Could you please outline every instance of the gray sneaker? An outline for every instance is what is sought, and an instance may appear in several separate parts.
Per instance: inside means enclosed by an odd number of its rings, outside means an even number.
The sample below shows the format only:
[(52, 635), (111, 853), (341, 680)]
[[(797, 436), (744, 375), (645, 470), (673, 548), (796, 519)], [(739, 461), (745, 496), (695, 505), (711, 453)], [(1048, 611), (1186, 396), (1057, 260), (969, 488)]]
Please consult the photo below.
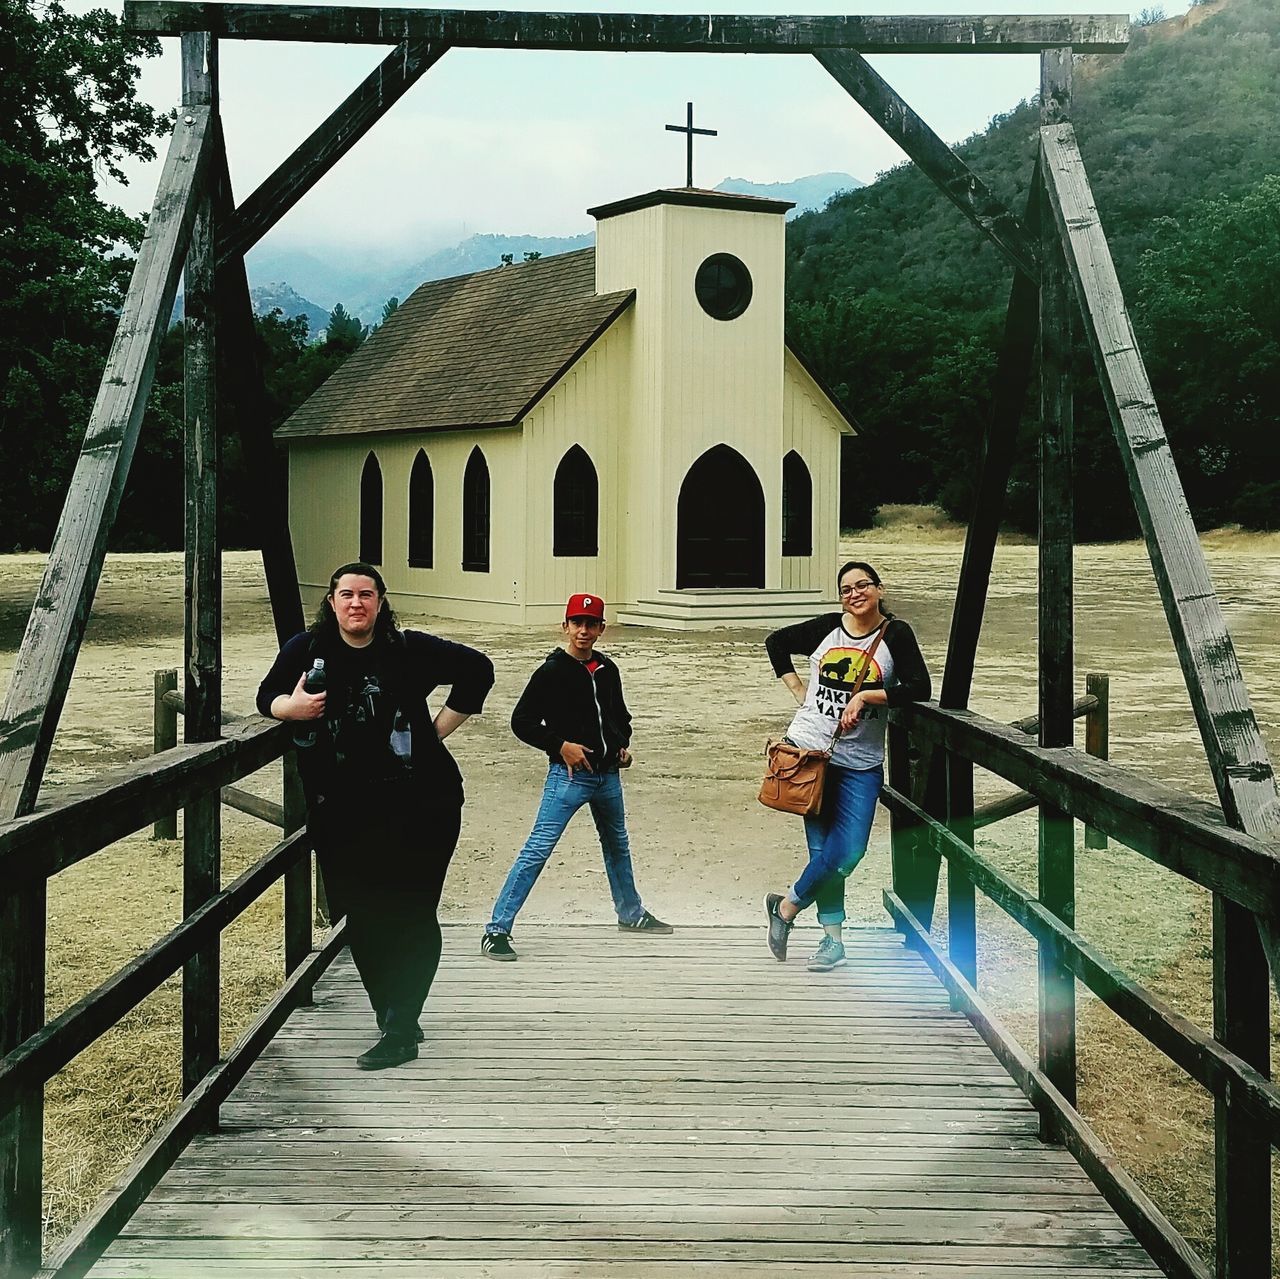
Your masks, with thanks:
[(807, 967), (810, 971), (825, 972), (846, 964), (846, 952), (842, 943), (829, 935), (825, 935), (818, 949), (808, 961)]
[(775, 959), (782, 963), (787, 958), (787, 944), (792, 924), (782, 919), (778, 911), (778, 906), (782, 899), (782, 894), (769, 893), (765, 896), (764, 905), (768, 922), (767, 940), (769, 948)]

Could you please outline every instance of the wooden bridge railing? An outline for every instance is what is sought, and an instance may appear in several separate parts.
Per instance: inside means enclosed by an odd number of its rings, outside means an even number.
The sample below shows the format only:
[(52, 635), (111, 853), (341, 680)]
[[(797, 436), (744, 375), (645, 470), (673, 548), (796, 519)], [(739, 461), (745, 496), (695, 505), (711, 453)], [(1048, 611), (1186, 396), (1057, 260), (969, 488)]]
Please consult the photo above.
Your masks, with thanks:
[[(220, 982), (183, 983), (183, 1101), (114, 1185), (44, 1266), (45, 1274), (83, 1276), (194, 1133), (216, 1124), (218, 1107), (296, 1005), (308, 999), (311, 986), (342, 944), (342, 926), (332, 931), (317, 951), (312, 950), (311, 850), (298, 805), (285, 784), (288, 834), (236, 880), (189, 907), (184, 920), (100, 985), (0, 1058), (0, 1119), (43, 1089), (46, 1082), (184, 966), (218, 948), (222, 932), (277, 881), (284, 879), (284, 984), (224, 1059), (204, 1065), (203, 1040), (218, 1039)], [(286, 754), (291, 744), (287, 727), (255, 717), (230, 724), (221, 740), (176, 746), (113, 771), (88, 785), (68, 788), (31, 815), (0, 824), (0, 899), (48, 879), (178, 808), (193, 805)], [(32, 1262), (6, 1274), (3, 1279), (24, 1279), (39, 1268), (42, 1215), (42, 1131), (34, 1125), (25, 1129), (9, 1166), (15, 1172), (0, 1185), (0, 1230), (28, 1243), (23, 1250)], [(17, 1003), (22, 982), (45, 965), (44, 919), (12, 949), (21, 962), (0, 966), (0, 1009)], [(205, 1031), (200, 1037), (189, 1032), (197, 1023)]]
[[(1280, 1146), (1280, 1091), (1265, 1074), (1194, 1023), (1174, 1011), (1077, 933), (1067, 920), (974, 851), (973, 769), (976, 765), (1007, 779), (1045, 808), (1063, 813), (1213, 892), (1216, 905), (1226, 901), (1268, 921), (1280, 917), (1280, 848), (1228, 826), (1218, 809), (1072, 747), (1041, 748), (1017, 725), (1002, 725), (973, 713), (924, 703), (893, 712), (889, 730), (889, 781), (882, 798), (891, 815), (893, 884), (884, 901), (909, 944), (917, 948), (1040, 1112), (1046, 1137), (1060, 1141), (1073, 1153), (1135, 1235), (1170, 1276), (1205, 1279), (1214, 1273), (1097, 1138), (1075, 1107), (1075, 1026), (1073, 994), (1067, 1016), (1055, 1002), (1063, 980), (1081, 982), (1115, 1013), (1216, 1098), (1216, 1152), (1219, 1192), (1233, 1196), (1233, 1213), (1218, 1213), (1218, 1255), (1254, 1257), (1255, 1269), (1217, 1268), (1218, 1275), (1269, 1274), (1271, 1241), (1269, 1187), (1248, 1183), (1237, 1171), (1257, 1165), (1257, 1151)], [(980, 890), (1033, 937), (1039, 947), (1039, 1053), (1034, 1061), (988, 1009), (977, 992), (976, 890)], [(945, 951), (930, 933), (942, 860), (947, 863), (947, 941)], [(1214, 1001), (1240, 1006), (1239, 992), (1226, 989), (1237, 971), (1214, 955)], [(1265, 999), (1260, 1016), (1266, 1033)]]

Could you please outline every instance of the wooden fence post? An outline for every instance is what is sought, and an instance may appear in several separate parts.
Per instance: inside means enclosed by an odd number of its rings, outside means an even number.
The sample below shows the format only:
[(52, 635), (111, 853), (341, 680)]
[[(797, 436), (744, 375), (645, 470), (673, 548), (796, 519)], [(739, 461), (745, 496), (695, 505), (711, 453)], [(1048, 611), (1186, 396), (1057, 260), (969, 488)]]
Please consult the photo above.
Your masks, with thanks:
[[(911, 821), (894, 807), (890, 812), (891, 848), (891, 879), (894, 893), (905, 903), (914, 902), (914, 849), (915, 837), (911, 829)], [(905, 727), (891, 720), (887, 729), (887, 764), (889, 785), (900, 794), (910, 795), (910, 772), (908, 754), (908, 733)]]
[[(947, 863), (948, 925), (948, 951), (952, 961), (971, 986), (977, 986), (976, 915), (975, 887), (972, 879), (952, 858)], [(946, 751), (947, 800), (947, 827), (971, 848), (974, 844), (974, 767), (972, 762), (951, 751)], [(960, 1004), (953, 997), (952, 1008), (959, 1008)]]
[[(1107, 674), (1091, 672), (1086, 675), (1086, 694), (1094, 698), (1097, 704), (1085, 715), (1085, 749), (1088, 754), (1103, 760), (1109, 759), (1109, 678)], [(1104, 832), (1086, 825), (1084, 842), (1087, 849), (1102, 850), (1108, 848), (1108, 838)]]
[[(284, 876), (284, 961), (286, 978), (309, 957), (312, 947), (312, 854), (309, 850)], [(291, 834), (302, 827), (306, 822), (305, 803), (294, 750), (289, 750), (283, 758), (283, 803), (285, 818), (285, 835)]]
[[(1229, 1092), (1215, 1098), (1215, 1222), (1217, 1279), (1267, 1279), (1271, 1274), (1271, 1145), (1266, 1132), (1236, 1096)], [(1213, 900), (1213, 995), (1215, 1039), (1270, 1078), (1270, 992), (1267, 960), (1252, 913), (1215, 892)]]
[[(163, 699), (165, 692), (177, 691), (177, 669), (154, 671), (153, 742), (153, 753), (159, 753), (177, 746), (177, 710)], [(177, 840), (177, 810), (153, 823), (153, 839)]]
[[(1073, 611), (1073, 437), (1072, 334), (1074, 309), (1063, 248), (1054, 219), (1042, 205), (1039, 227), (1041, 240), (1040, 338), (1041, 352), (1040, 407), (1039, 620), (1039, 742), (1042, 747), (1064, 747), (1073, 744), (1074, 668)], [(1039, 948), (1039, 1062), (1042, 1070), (1072, 1106), (1076, 1100), (1076, 1009), (1074, 976), (1058, 960), (1056, 948), (1043, 939)], [(1038, 854), (1039, 899), (1043, 905), (1071, 928), (1075, 917), (1075, 833), (1071, 815), (1052, 806), (1040, 804)], [(1041, 128), (1070, 118), (1073, 52), (1066, 47), (1041, 54)], [(1047, 1141), (1055, 1137), (1048, 1114), (1041, 1113), (1041, 1137)]]
[[(184, 633), (184, 740), (189, 743), (213, 740), (221, 736), (221, 583), (217, 501), (219, 451), (216, 393), (215, 239), (213, 185), (207, 172), (197, 193), (196, 212), (184, 271), (185, 389), (184, 457), (185, 461), (185, 547), (186, 615)], [(220, 1058), (220, 936), (194, 954), (183, 969), (183, 1096), (190, 1095)], [(184, 915), (190, 916), (221, 890), (221, 797), (215, 788), (187, 802), (184, 820)], [(217, 120), (217, 47), (212, 35), (189, 31), (181, 36), (183, 107), (209, 107)]]

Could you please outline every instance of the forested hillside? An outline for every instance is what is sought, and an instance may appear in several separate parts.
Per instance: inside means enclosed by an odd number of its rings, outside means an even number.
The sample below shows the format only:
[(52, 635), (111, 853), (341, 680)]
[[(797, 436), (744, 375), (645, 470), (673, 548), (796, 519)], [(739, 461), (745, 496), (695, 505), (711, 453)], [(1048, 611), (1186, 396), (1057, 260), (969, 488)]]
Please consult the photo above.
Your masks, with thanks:
[[(1252, 527), (1280, 528), (1280, 440), (1274, 420), (1280, 392), (1280, 6), (1273, 0), (1220, 0), (1193, 8), (1186, 18), (1137, 29), (1131, 49), (1119, 57), (1082, 59), (1077, 71), (1074, 124), (1194, 513), (1203, 526), (1234, 520)], [(880, 502), (936, 502), (966, 519), (1011, 271), (925, 177), (907, 165), (791, 224), (788, 237), (789, 332), (867, 428), (846, 457), (843, 481), (844, 522), (859, 525)], [(1077, 406), (1077, 528), (1081, 538), (1126, 535), (1136, 528), (1087, 349), (1079, 343)], [(1036, 144), (1037, 106), (1026, 102), (961, 148), (967, 162), (1016, 212), (1023, 213)], [(1011, 494), (1010, 522), (1033, 529), (1036, 515), (1032, 401)]]

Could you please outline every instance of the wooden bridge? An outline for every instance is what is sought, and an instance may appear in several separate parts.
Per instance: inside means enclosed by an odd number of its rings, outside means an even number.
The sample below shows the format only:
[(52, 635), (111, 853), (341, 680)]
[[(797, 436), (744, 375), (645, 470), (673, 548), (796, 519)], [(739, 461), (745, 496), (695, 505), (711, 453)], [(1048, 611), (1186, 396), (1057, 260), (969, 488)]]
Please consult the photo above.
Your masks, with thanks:
[(295, 1011), (221, 1109), (221, 1129), (194, 1141), (91, 1272), (93, 1279), (185, 1279), (189, 1276), (507, 1276), (772, 1275), (833, 1268), (845, 1275), (946, 1277), (1140, 1276), (1159, 1273), (1072, 1158), (1038, 1139), (1038, 1116), (925, 965), (891, 929), (852, 933), (849, 966), (826, 976), (807, 973), (802, 960), (821, 934), (793, 936), (793, 961), (779, 966), (765, 950), (762, 928), (691, 928), (661, 939), (623, 937), (613, 927), (522, 928), (520, 963), (499, 965), (477, 954), (474, 929), (447, 929), (445, 963), (423, 1019), (426, 1039), (418, 1062), (375, 1076), (357, 1071), (352, 1058), (373, 1038), (369, 1005), (345, 955), (317, 985), (314, 1006)]
[[(292, 1273), (598, 1274), (791, 1273), (810, 1265), (891, 1277), (1148, 1273), (1144, 1253), (1176, 1279), (1262, 1279), (1272, 1273), (1272, 1151), (1280, 1141), (1280, 1090), (1269, 1080), (1271, 975), (1280, 976), (1280, 792), (1189, 513), (1071, 124), (1074, 55), (1122, 51), (1129, 36), (1124, 15), (816, 16), (580, 14), (124, 0), (130, 31), (182, 38), (182, 104), (107, 366), (0, 718), (0, 1277)], [(765, 960), (757, 934), (688, 930), (641, 953), (586, 929), (530, 937), (522, 963), (502, 969), (455, 945), (430, 1008), (424, 1057), (384, 1079), (355, 1078), (349, 1059), (372, 1029), (340, 961), (341, 928), (312, 950), (312, 869), (295, 786), (285, 786), (282, 841), (234, 882), (222, 885), (218, 820), (225, 789), (289, 751), (284, 725), (222, 721), (217, 457), (230, 427), (240, 436), (278, 639), (304, 624), (242, 257), (451, 47), (776, 54), (812, 58), (902, 149), (1014, 271), (938, 703), (899, 708), (890, 718), (891, 920), (910, 949), (879, 932), (860, 936), (850, 968), (822, 979)], [(36, 805), (181, 275), (185, 284), (187, 621), (184, 654), (185, 743)], [(1219, 801), (1213, 808), (1073, 748), (1072, 326), (1078, 321), (1092, 356)], [(104, 1198), (50, 1256), (42, 1250), (43, 1088), (51, 1077), (178, 971), (183, 973), (183, 1101)], [(1214, 1099), (1215, 1257), (1203, 1259), (1109, 1153), (1076, 1109), (1076, 987), (1085, 986)], [(76, 1004), (49, 1020), (45, 1008), (46, 881), (181, 806), (184, 810), (184, 921)], [(1213, 1030), (1180, 1017), (1074, 930), (1076, 821), (1213, 894)], [(234, 202), (219, 107), (218, 40), (385, 43), (389, 55), (253, 193)], [(1021, 218), (902, 99), (865, 55), (977, 53), (1041, 56), (1039, 147)], [(967, 709), (997, 536), (1033, 373), (1039, 372), (1039, 575), (1037, 739)], [(279, 879), (285, 882), (285, 984), (227, 1057), (219, 1055), (220, 933)], [(976, 893), (1026, 929), (1038, 949), (1039, 1044), (1033, 1058), (993, 1018), (978, 994)], [(1039, 809), (1037, 884), (1024, 887), (985, 861), (975, 840), (974, 769), (1002, 776)], [(945, 861), (946, 943), (930, 931)]]

